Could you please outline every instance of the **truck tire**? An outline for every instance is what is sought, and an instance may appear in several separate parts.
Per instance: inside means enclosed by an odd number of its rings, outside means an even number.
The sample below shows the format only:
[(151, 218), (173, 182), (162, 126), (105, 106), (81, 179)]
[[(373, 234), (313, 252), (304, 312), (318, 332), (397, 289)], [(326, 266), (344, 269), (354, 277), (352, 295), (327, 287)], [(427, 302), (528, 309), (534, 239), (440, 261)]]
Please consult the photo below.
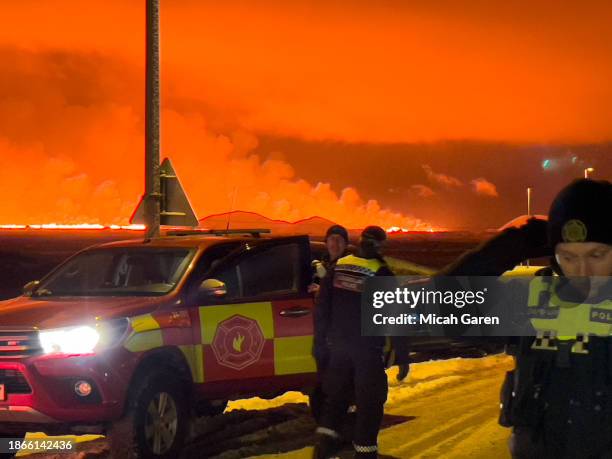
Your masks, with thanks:
[(126, 412), (122, 419), (112, 424), (107, 431), (107, 435), (111, 451), (111, 457), (125, 459), (170, 459), (178, 457), (188, 432), (190, 421), (190, 411), (184, 383), (168, 372), (159, 372), (146, 376), (137, 383), (127, 404)]

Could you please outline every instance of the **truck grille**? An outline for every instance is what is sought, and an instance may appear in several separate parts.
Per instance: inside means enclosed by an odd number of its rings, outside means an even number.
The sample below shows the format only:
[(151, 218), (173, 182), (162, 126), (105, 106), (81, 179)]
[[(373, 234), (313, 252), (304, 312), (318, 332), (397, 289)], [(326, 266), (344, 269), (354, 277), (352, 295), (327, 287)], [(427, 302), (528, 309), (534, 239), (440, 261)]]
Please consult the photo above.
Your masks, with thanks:
[(6, 393), (11, 394), (26, 394), (32, 392), (31, 388), (28, 383), (24, 376), (19, 370), (5, 369), (0, 369), (0, 384), (4, 384)]
[(33, 330), (25, 331), (0, 330), (0, 359), (14, 359), (23, 358), (40, 353), (41, 349), (37, 331)]

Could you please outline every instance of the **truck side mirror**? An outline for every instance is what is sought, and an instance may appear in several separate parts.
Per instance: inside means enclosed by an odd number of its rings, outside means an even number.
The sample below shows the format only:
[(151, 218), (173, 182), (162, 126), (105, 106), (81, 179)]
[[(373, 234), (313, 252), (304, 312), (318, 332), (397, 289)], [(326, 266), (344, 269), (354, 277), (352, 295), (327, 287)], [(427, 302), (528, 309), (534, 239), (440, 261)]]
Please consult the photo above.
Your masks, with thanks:
[(40, 285), (40, 281), (38, 280), (34, 280), (29, 282), (23, 286), (22, 291), (25, 296), (31, 296), (34, 291)]
[(199, 287), (198, 292), (201, 297), (216, 298), (223, 298), (227, 293), (227, 289), (225, 283), (219, 280), (215, 279), (206, 279), (201, 283)]

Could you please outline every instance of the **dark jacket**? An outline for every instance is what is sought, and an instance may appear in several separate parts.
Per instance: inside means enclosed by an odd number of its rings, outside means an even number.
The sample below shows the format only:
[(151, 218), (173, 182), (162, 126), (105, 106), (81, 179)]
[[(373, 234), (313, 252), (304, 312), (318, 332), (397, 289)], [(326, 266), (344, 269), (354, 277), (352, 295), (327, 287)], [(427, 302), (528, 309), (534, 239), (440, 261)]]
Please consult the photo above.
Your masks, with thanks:
[[(361, 297), (363, 284), (367, 278), (374, 276), (394, 276), (393, 272), (389, 269), (384, 260), (379, 255), (367, 257), (360, 253), (360, 256), (349, 255), (338, 260), (333, 270), (329, 270), (327, 276), (322, 280), (315, 315), (315, 345), (314, 352), (318, 362), (324, 363), (330, 346), (347, 346), (357, 352), (364, 347), (372, 348), (380, 348), (381, 356), (385, 345), (385, 337), (364, 337), (361, 333)], [(394, 365), (408, 363), (409, 353), (407, 340), (392, 338), (392, 346), (394, 350)]]
[[(562, 346), (556, 351), (534, 348), (535, 337), (523, 337), (509, 340), (508, 353), (515, 355), (516, 367), (507, 374), (501, 393), (502, 409), (500, 419), (501, 425), (527, 430), (534, 441), (544, 445), (546, 457), (565, 458), (596, 456), (612, 448), (612, 340), (608, 338), (592, 337), (588, 346), (589, 352), (585, 354), (569, 353), (567, 347)], [(528, 258), (550, 254), (551, 250), (542, 243), (546, 240), (543, 224), (538, 227), (532, 223), (521, 228), (508, 230), (467, 253), (454, 263), (443, 270), (442, 274), (450, 276), (476, 276), (481, 275), (498, 276)], [(509, 282), (503, 308), (527, 308), (527, 298)], [(553, 275), (552, 270), (546, 270), (542, 275)]]

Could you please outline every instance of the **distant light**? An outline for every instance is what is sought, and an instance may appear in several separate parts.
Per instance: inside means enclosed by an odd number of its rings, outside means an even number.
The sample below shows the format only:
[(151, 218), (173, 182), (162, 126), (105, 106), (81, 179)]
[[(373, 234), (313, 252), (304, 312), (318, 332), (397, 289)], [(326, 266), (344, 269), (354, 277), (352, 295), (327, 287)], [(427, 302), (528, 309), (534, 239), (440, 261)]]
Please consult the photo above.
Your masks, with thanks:
[(545, 169), (550, 169), (552, 166), (552, 161), (549, 159), (547, 159), (542, 162), (542, 168)]
[(578, 159), (578, 157), (577, 156), (573, 156), (571, 160), (573, 164), (576, 164)]

